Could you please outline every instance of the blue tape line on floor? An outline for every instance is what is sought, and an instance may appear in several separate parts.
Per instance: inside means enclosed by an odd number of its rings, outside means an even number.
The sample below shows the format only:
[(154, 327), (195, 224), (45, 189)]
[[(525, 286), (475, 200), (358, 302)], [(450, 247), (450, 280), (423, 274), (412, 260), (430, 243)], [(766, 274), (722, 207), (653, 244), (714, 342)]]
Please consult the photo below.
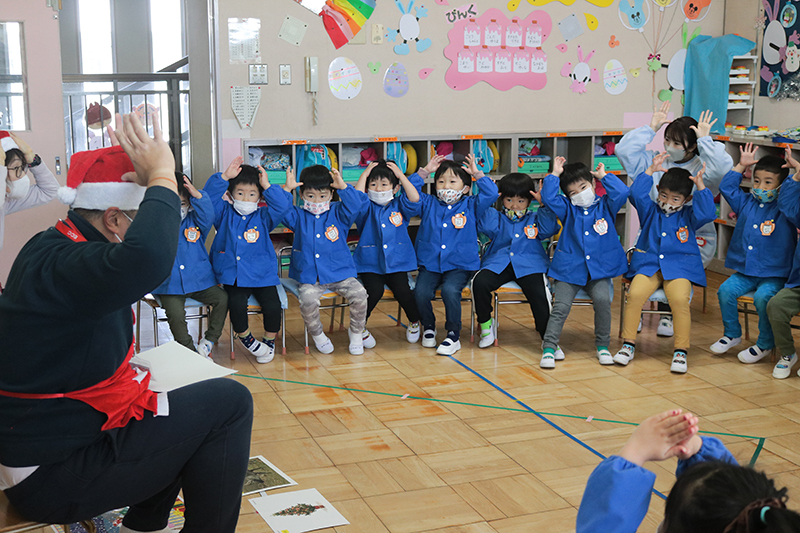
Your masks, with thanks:
[[(391, 315), (387, 315), (388, 317), (396, 322), (400, 321), (399, 320)], [(405, 328), (409, 327), (405, 324), (404, 325), (401, 321), (400, 325)]]
[[(571, 434), (567, 431), (545, 417), (505, 390), (464, 363), (450, 355), (449, 358), (481, 379), (486, 382), (524, 408), (578, 444), (597, 456), (603, 459), (608, 458), (601, 453)], [(666, 496), (657, 490), (652, 488), (652, 492), (666, 501)]]

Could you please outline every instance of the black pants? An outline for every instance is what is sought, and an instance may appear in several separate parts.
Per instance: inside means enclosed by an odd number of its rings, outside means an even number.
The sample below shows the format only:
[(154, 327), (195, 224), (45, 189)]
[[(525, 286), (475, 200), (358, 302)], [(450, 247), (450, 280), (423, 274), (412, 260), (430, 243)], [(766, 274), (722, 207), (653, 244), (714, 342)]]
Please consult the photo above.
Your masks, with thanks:
[(389, 274), (364, 273), (360, 273), (359, 277), (368, 294), (367, 317), (368, 318), (384, 294), (384, 285), (388, 286), (397, 301), (405, 312), (409, 323), (419, 322), (420, 318), (414, 294), (409, 285), (407, 272), (398, 272)]
[(281, 307), (277, 286), (257, 287), (240, 287), (233, 285), (223, 285), (228, 295), (228, 304), (231, 322), (235, 333), (244, 333), (250, 327), (247, 312), (247, 303), (251, 293), (255, 298), (261, 307), (265, 332), (274, 333), (280, 331)]
[(182, 488), (187, 512), (183, 533), (234, 533), (239, 516), (241, 494), (248, 463), (253, 413), (252, 397), (246, 387), (230, 379), (214, 379), (187, 386), (168, 393), (170, 413), (165, 417), (155, 417), (148, 413), (142, 420), (129, 422), (126, 426), (101, 433), (95, 443), (76, 451), (61, 463), (43, 465), (19, 484), (4, 491), (14, 508), (27, 519), (39, 522), (62, 524), (85, 520), (114, 509), (131, 506), (122, 523), (127, 527), (141, 531), (156, 531), (166, 527), (170, 510)]
[(509, 263), (502, 273), (496, 274), (487, 269), (480, 270), (473, 280), (472, 288), (474, 296), (477, 319), (480, 324), (492, 319), (492, 292), (504, 284), (514, 280), (521, 288), (530, 306), (535, 322), (536, 329), (543, 338), (547, 326), (551, 309), (550, 296), (546, 286), (545, 276), (541, 273), (532, 274), (517, 278), (514, 272), (513, 266)]

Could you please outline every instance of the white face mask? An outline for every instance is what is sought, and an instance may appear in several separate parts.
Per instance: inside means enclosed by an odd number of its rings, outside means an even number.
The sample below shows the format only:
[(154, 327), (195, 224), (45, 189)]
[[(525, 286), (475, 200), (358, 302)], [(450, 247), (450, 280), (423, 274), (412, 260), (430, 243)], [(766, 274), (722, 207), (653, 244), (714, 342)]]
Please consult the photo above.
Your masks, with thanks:
[(188, 214), (189, 210), (189, 207), (185, 206), (181, 206), (180, 211), (181, 216), (181, 220), (184, 220)]
[(672, 205), (665, 202), (664, 203), (661, 199), (657, 200), (657, 204), (663, 213), (669, 215), (676, 213), (683, 208), (684, 204), (677, 206)]
[(588, 207), (593, 204), (595, 199), (595, 195), (594, 191), (591, 187), (587, 187), (587, 188), (577, 193), (570, 197), (570, 200), (572, 204), (578, 207)]
[(673, 162), (677, 162), (681, 161), (685, 158), (687, 154), (686, 154), (685, 150), (671, 146), (665, 147), (665, 151), (669, 154), (669, 160)]
[(461, 190), (449, 189), (437, 189), (437, 195), (438, 199), (449, 205), (454, 204), (459, 201), (464, 194), (466, 187)]
[(379, 205), (384, 206), (388, 204), (394, 197), (394, 192), (390, 189), (391, 190), (380, 191), (368, 190), (367, 193), (370, 200), (375, 203)]
[(257, 210), (258, 206), (257, 202), (253, 202), (237, 200), (233, 200), (233, 205), (234, 209), (241, 215), (246, 216), (251, 214)]
[(303, 209), (304, 209), (314, 215), (320, 215), (326, 212), (330, 209), (330, 200), (322, 202), (304, 202)]
[(22, 198), (26, 196), (30, 188), (30, 180), (28, 176), (24, 176), (16, 181), (6, 181), (9, 188), (7, 195), (9, 199), (18, 199)]

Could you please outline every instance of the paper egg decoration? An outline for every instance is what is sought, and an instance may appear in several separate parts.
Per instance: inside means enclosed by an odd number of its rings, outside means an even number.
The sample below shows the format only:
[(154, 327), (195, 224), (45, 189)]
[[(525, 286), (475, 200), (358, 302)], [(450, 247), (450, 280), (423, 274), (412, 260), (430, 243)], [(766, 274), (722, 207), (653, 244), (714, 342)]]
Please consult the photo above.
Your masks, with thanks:
[(603, 83), (606, 91), (612, 95), (618, 95), (625, 91), (629, 82), (624, 68), (618, 60), (612, 59), (607, 62), (604, 69), (603, 78)]
[(329, 64), (328, 75), (329, 84), (332, 94), (337, 98), (343, 100), (348, 100), (353, 98), (360, 93), (362, 86), (362, 77), (358, 68), (352, 60), (344, 57), (337, 57)]
[(397, 98), (404, 96), (409, 91), (409, 78), (405, 67), (400, 62), (393, 62), (387, 69), (383, 81), (384, 92), (388, 95)]

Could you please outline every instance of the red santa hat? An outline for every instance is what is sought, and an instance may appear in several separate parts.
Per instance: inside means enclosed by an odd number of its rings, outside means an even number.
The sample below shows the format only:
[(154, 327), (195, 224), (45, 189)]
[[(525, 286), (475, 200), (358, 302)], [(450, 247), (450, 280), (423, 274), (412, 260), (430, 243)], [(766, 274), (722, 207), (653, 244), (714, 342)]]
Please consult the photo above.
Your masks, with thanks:
[(0, 131), (0, 146), (4, 152), (13, 149), (19, 149), (19, 147), (13, 138), (8, 131)]
[(135, 171), (129, 157), (119, 145), (111, 147), (76, 153), (71, 157), (66, 186), (59, 189), (58, 196), (60, 201), (74, 208), (101, 210), (116, 207), (122, 210), (136, 210), (143, 199), (146, 188), (129, 181), (123, 181), (121, 176)]

